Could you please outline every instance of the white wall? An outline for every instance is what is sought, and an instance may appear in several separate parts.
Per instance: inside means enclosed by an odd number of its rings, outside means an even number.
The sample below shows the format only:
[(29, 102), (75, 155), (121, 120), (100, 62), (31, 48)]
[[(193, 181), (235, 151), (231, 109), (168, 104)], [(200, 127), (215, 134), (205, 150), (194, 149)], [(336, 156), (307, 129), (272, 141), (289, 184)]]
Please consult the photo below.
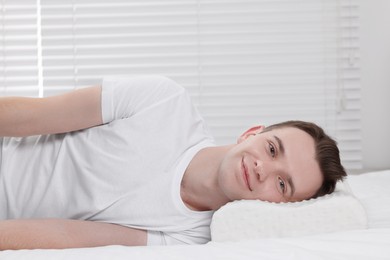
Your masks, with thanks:
[(390, 26), (390, 0), (360, 0), (361, 24), (361, 45), (362, 61), (361, 65), (362, 71), (362, 130), (363, 140), (362, 144), (363, 152), (363, 166), (365, 170), (369, 170), (390, 168)]

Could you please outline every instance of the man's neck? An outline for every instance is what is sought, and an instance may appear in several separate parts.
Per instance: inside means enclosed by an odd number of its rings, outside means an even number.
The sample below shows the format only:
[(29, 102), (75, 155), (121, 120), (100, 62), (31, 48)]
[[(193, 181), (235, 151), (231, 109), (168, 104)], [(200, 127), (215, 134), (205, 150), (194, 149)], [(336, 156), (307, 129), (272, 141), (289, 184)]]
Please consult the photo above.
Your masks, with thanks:
[(219, 166), (223, 159), (225, 154), (232, 146), (218, 146), (216, 147), (211, 147), (205, 148), (198, 152), (191, 161), (184, 174), (181, 187), (181, 197), (184, 202), (190, 209), (199, 211), (212, 210), (216, 210), (228, 202), (228, 199), (221, 191), (218, 184), (218, 174)]

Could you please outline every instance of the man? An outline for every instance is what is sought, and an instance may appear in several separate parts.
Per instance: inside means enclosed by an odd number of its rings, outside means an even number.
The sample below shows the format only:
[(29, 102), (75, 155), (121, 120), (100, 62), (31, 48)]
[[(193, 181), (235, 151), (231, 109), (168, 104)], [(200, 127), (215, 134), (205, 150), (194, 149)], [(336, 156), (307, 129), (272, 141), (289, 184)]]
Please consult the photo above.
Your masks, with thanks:
[(105, 79), (102, 85), (78, 90), (62, 95), (40, 99), (28, 98), (4, 98), (0, 100), (1, 171), (0, 178), (0, 249), (89, 247), (115, 244), (124, 245), (150, 245), (206, 243), (210, 239), (209, 226), (213, 212), (230, 201), (244, 199), (257, 199), (274, 202), (302, 200), (332, 192), (336, 181), (342, 179), (345, 173), (340, 163), (339, 152), (334, 141), (324, 134), (320, 128), (312, 124), (298, 121), (287, 122), (267, 128), (256, 126), (248, 130), (239, 137), (237, 144), (216, 146), (201, 117), (191, 103), (184, 89), (168, 78), (157, 76), (127, 79)]

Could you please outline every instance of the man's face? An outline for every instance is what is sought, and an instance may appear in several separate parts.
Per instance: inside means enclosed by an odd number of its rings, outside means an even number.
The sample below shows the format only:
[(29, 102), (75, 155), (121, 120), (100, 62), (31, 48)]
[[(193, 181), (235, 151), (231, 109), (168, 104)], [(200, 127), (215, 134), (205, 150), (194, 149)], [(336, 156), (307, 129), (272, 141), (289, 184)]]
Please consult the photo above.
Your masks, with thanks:
[(302, 130), (291, 127), (285, 127), (260, 133), (257, 132), (253, 129), (246, 132), (239, 141), (228, 153), (225, 157), (219, 168), (218, 183), (221, 190), (230, 201), (244, 199), (259, 199), (264, 201), (277, 202), (299, 201), (312, 197), (321, 186), (323, 178), (318, 164), (315, 158), (315, 148), (313, 138)]

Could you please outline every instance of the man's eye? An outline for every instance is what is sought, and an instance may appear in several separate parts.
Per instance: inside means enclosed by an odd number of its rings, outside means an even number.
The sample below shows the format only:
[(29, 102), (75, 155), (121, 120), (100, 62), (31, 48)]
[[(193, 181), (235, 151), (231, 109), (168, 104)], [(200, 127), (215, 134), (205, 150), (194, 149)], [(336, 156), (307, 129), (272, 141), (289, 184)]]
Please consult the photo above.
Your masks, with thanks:
[(269, 150), (271, 154), (272, 157), (275, 157), (276, 153), (275, 147), (274, 147), (272, 143), (269, 143)]
[(279, 179), (279, 185), (280, 187), (284, 194), (285, 191), (285, 187), (286, 189), (284, 181), (280, 178)]

